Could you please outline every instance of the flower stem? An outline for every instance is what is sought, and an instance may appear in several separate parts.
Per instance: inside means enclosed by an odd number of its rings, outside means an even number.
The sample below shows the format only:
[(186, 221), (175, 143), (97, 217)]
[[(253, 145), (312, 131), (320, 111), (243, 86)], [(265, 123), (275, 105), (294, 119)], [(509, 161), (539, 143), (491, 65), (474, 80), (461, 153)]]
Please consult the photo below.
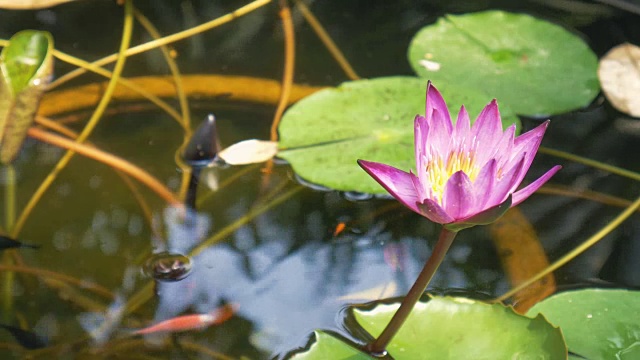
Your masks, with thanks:
[(380, 354), (384, 353), (387, 346), (392, 339), (399, 330), (418, 301), (426, 289), (434, 274), (443, 260), (458, 231), (453, 231), (443, 227), (438, 240), (430, 256), (415, 282), (403, 300), (400, 306), (388, 324), (377, 339), (367, 346), (367, 350), (373, 354)]

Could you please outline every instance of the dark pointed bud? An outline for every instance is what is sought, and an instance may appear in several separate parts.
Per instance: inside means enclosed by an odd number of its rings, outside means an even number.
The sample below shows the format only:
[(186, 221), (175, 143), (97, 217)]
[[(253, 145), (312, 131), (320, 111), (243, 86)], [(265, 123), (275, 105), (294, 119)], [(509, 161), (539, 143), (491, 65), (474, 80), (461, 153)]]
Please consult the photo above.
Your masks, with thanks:
[(217, 133), (215, 117), (213, 114), (209, 114), (194, 132), (183, 153), (183, 158), (186, 163), (193, 167), (203, 167), (209, 165), (214, 161), (219, 150), (219, 145), (217, 139)]

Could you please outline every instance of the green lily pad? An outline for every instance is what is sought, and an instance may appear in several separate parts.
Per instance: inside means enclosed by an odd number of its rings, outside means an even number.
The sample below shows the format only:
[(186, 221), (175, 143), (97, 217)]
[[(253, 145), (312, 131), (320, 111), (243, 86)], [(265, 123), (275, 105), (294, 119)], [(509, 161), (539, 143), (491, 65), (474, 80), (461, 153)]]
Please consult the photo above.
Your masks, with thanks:
[[(389, 355), (396, 360), (458, 360), (547, 359), (552, 360), (567, 359), (567, 350), (560, 330), (548, 323), (541, 314), (532, 319), (515, 313), (512, 308), (497, 304), (488, 304), (464, 298), (440, 297), (433, 297), (430, 301), (417, 303), (403, 326), (393, 339), (387, 348)], [(316, 338), (308, 350), (292, 355), (291, 359), (299, 360), (322, 359), (348, 359), (352, 360), (373, 359), (370, 355), (364, 353), (327, 333), (315, 331)], [(398, 308), (400, 304), (384, 304), (367, 311), (355, 309), (354, 314), (359, 324), (373, 336), (378, 336), (382, 331)]]
[(487, 11), (463, 15), (448, 15), (439, 19), (436, 23), (425, 27), (416, 34), (409, 47), (408, 58), (413, 69), (421, 76), (433, 80), (436, 84), (449, 82), (471, 88), (478, 88), (497, 98), (519, 114), (539, 116), (560, 113), (583, 107), (590, 103), (599, 92), (599, 83), (597, 77), (598, 60), (592, 50), (577, 36), (559, 26), (527, 15), (496, 11)]
[[(413, 131), (413, 122), (416, 115), (425, 113), (425, 102), (426, 80), (414, 77), (390, 77), (347, 82), (336, 88), (319, 91), (293, 105), (285, 114), (279, 126), (280, 139), (278, 156), (289, 161), (295, 172), (307, 181), (337, 190), (371, 193), (384, 193), (384, 189), (359, 168), (355, 160), (360, 159), (385, 163), (407, 171), (415, 167)], [(460, 108), (464, 104), (473, 120), (490, 101), (490, 97), (481, 92), (457, 87), (444, 83), (434, 83), (446, 99), (454, 121)], [(508, 108), (500, 106), (504, 128), (513, 123), (519, 124), (519, 120)]]
[[(386, 349), (396, 360), (409, 359), (432, 359), (436, 360), (459, 359), (489, 360), (512, 359), (566, 359), (567, 351), (561, 331), (550, 324), (540, 315), (532, 319), (515, 313), (511, 307), (506, 307), (500, 304), (489, 304), (464, 298), (442, 297), (434, 297), (426, 303), (422, 302), (417, 303), (407, 320)], [(370, 311), (355, 310), (355, 316), (359, 323), (373, 336), (378, 336), (389, 322), (399, 305), (379, 305)]]
[(4, 47), (0, 55), (0, 162), (7, 164), (14, 160), (26, 136), (26, 132), (33, 121), (39, 102), (48, 83), (53, 69), (53, 40), (51, 34), (42, 31), (26, 30), (16, 34), (11, 38), (8, 46)]
[(353, 347), (350, 346), (341, 340), (321, 330), (314, 331), (315, 339), (307, 351), (301, 352), (293, 355), (288, 359), (293, 360), (323, 360), (327, 359), (336, 360), (372, 360), (374, 358), (361, 352)]
[(591, 360), (604, 359), (640, 359), (640, 292), (636, 291), (601, 289), (586, 289), (577, 291), (564, 292), (544, 300), (530, 309), (528, 314), (533, 315), (541, 313), (552, 323), (561, 327), (566, 339), (570, 351)]

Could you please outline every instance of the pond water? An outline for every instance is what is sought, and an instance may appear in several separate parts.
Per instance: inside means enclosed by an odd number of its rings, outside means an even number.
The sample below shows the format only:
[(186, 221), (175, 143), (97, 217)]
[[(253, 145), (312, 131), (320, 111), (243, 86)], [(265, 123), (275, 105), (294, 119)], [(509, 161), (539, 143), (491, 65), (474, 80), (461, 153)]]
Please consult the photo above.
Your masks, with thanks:
[[(240, 358), (262, 359), (276, 357), (306, 344), (313, 329), (330, 329), (347, 336), (344, 321), (347, 305), (405, 295), (426, 260), (437, 237), (438, 227), (388, 199), (302, 186), (288, 165), (278, 161), (270, 175), (262, 171), (265, 164), (211, 167), (201, 173), (197, 211), (185, 221), (153, 193), (137, 185), (148, 204), (150, 219), (122, 178), (109, 167), (76, 155), (38, 204), (17, 238), (41, 248), (17, 250), (22, 264), (10, 286), (3, 276), (2, 298), (11, 296), (14, 307), (2, 315), (2, 323), (31, 329), (50, 346), (29, 352), (7, 331), (0, 331), (0, 358)], [(598, 3), (531, 1), (514, 8), (512, 2), (435, 2), (416, 5), (412, 2), (313, 2), (311, 7), (361, 76), (412, 75), (404, 54), (414, 32), (442, 14), (496, 8), (530, 13), (562, 24), (583, 34), (599, 56), (618, 43), (639, 41), (638, 15)], [(178, 64), (184, 73), (238, 75), (279, 79), (282, 71), (282, 33), (275, 3), (226, 25), (175, 44)], [(181, 175), (173, 156), (183, 140), (179, 126), (169, 116), (140, 103), (117, 103), (89, 139), (101, 149), (127, 159), (157, 177), (174, 191), (180, 187)], [(31, 28), (51, 31), (58, 49), (90, 61), (117, 50), (123, 11), (110, 0), (72, 3), (41, 11), (2, 11), (1, 37), (6, 39), (18, 30)], [(614, 111), (600, 95), (588, 109), (554, 117), (542, 145), (576, 154), (640, 172), (638, 121)], [(534, 227), (550, 260), (557, 259), (603, 226), (621, 211), (621, 207), (542, 191), (518, 207)], [(461, 232), (431, 284), (430, 292), (459, 293), (478, 298), (496, 297), (511, 288), (488, 229), (479, 227)], [(640, 287), (640, 224), (636, 215), (593, 248), (554, 274), (559, 289), (587, 286)], [(194, 94), (191, 99), (193, 125), (215, 112), (222, 147), (249, 138), (267, 139), (275, 106), (227, 101)], [(576, 192), (589, 190), (633, 200), (640, 188), (636, 182), (566, 160), (539, 153), (530, 172), (532, 179), (556, 163), (565, 167), (551, 182)], [(346, 78), (298, 13), (293, 13), (296, 30), (296, 82), (322, 86), (336, 86)], [(217, 17), (244, 4), (236, 0), (223, 6), (207, 2), (138, 1), (136, 5), (165, 35)], [(17, 178), (16, 207), (18, 214), (63, 153), (61, 149), (29, 139), (14, 165)], [(236, 313), (228, 321), (199, 330), (163, 335), (132, 336), (130, 332), (180, 315), (209, 312), (230, 303)], [(179, 281), (155, 281), (149, 275), (149, 257), (164, 251), (189, 256), (188, 275)], [(168, 74), (158, 51), (132, 57), (126, 64), (125, 76)], [(68, 126), (80, 131), (87, 116), (75, 114)], [(23, 269), (38, 269), (74, 277), (79, 283), (48, 275)], [(139, 28), (134, 33), (134, 44), (149, 40)], [(72, 68), (58, 61), (55, 72), (58, 77)], [(540, 119), (522, 119), (525, 130), (537, 125)], [(102, 79), (86, 75), (69, 86)], [(155, 271), (185, 264), (171, 260)]]

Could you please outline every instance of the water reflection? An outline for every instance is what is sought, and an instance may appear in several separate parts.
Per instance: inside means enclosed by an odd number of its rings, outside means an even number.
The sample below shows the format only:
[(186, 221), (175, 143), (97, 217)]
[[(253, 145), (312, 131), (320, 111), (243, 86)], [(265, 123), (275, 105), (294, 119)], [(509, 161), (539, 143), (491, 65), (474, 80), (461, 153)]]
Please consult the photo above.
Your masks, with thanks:
[[(258, 227), (244, 226), (235, 233), (233, 245), (228, 243), (211, 246), (193, 257), (193, 268), (189, 277), (178, 282), (158, 282), (156, 286), (159, 302), (153, 319), (155, 323), (189, 312), (207, 313), (227, 303), (238, 304), (237, 316), (251, 322), (254, 328), (250, 338), (251, 344), (262, 351), (273, 354), (280, 353), (305, 344), (310, 333), (317, 328), (341, 330), (342, 325), (337, 318), (347, 304), (364, 302), (404, 294), (417, 275), (430, 251), (430, 239), (406, 235), (397, 239), (384, 222), (375, 223), (364, 234), (358, 235), (347, 231), (331, 241), (311, 241), (294, 249), (290, 246), (298, 242), (294, 233), (277, 225), (277, 214), (268, 213), (256, 219)], [(168, 248), (185, 254), (204, 239), (211, 220), (205, 213), (192, 214), (197, 221), (183, 221), (175, 210), (169, 209), (164, 213), (168, 230)], [(445, 262), (433, 281), (433, 287), (464, 287), (468, 285), (464, 272), (457, 268), (459, 262), (465, 262), (470, 250), (463, 245), (454, 249), (457, 254)], [(301, 226), (309, 231), (326, 226), (313, 214), (308, 215)], [(155, 335), (148, 340), (156, 342), (161, 335)], [(269, 238), (261, 243), (255, 238)]]

